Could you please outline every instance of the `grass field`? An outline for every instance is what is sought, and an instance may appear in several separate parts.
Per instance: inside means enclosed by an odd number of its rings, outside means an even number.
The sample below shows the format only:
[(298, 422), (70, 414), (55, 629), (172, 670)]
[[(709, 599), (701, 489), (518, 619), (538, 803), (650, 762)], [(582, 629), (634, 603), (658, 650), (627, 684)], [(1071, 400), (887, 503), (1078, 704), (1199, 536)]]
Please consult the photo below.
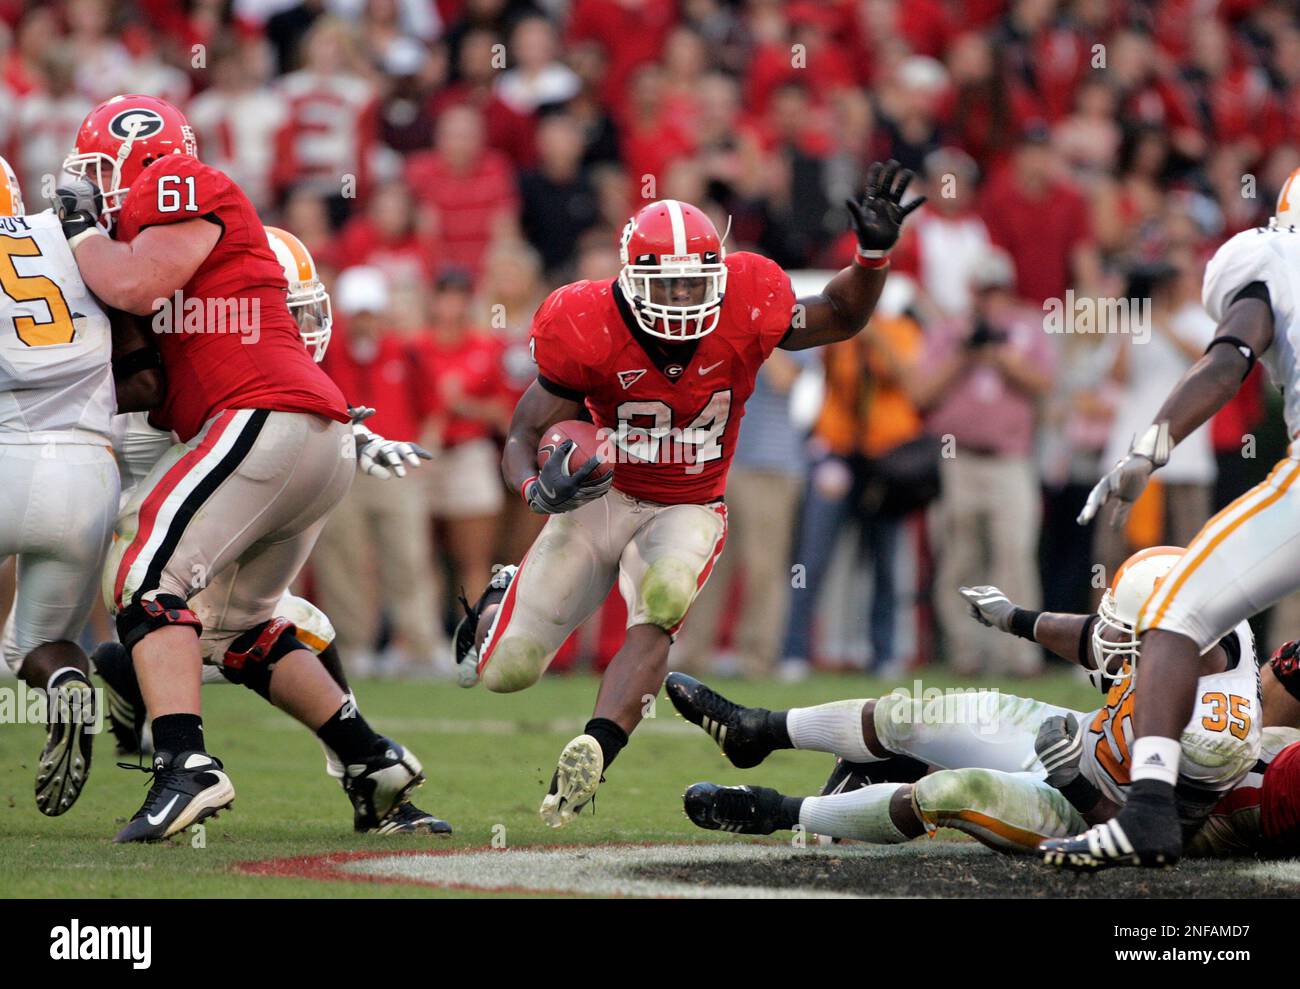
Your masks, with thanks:
[[(232, 686), (206, 689), (205, 718), (210, 750), (224, 760), (239, 793), (233, 810), (208, 823), (201, 842), (187, 834), (160, 846), (114, 846), (109, 839), (143, 799), (148, 775), (116, 768), (110, 735), (99, 737), (91, 783), (71, 813), (47, 820), (36, 811), (31, 786), (43, 729), (28, 725), (0, 727), (0, 894), (21, 897), (308, 897), (500, 895), (480, 889), (635, 895), (734, 894), (979, 895), (1299, 895), (1300, 864), (1229, 866), (1191, 863), (1163, 875), (1127, 872), (1083, 878), (1050, 874), (1031, 861), (1011, 861), (965, 841), (940, 839), (891, 848), (792, 848), (788, 841), (723, 836), (695, 829), (682, 814), (679, 795), (693, 781), (759, 782), (797, 793), (817, 792), (830, 766), (830, 756), (780, 752), (755, 771), (733, 770), (704, 735), (678, 718), (664, 698), (610, 772), (593, 816), (585, 811), (570, 827), (555, 832), (542, 825), (536, 811), (559, 751), (588, 718), (596, 680), (556, 676), (521, 694), (502, 696), (442, 684), (367, 682), (356, 685), (362, 710), (377, 728), (401, 740), (422, 758), (429, 781), (416, 795), (416, 804), (453, 822), (454, 838), (357, 836), (352, 832), (350, 805), (324, 771), (321, 750), (308, 734), (247, 691)], [(778, 708), (880, 693), (887, 685), (856, 678), (821, 676), (797, 685), (754, 683), (723, 685), (739, 700)], [(1058, 674), (1032, 683), (1034, 696), (1085, 709), (1095, 696), (1087, 685)], [(949, 684), (941, 676), (925, 677), (925, 687)]]

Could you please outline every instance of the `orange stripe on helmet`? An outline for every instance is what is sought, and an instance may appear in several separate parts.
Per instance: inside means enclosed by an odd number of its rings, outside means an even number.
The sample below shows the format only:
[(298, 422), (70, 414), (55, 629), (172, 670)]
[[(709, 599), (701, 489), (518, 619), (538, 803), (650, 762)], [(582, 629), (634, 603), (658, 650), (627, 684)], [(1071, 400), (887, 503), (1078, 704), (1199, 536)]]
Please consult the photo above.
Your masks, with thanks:
[(268, 226), (266, 230), (278, 237), (288, 250), (297, 267), (299, 281), (310, 281), (313, 277), (313, 264), (311, 256), (300, 240), (294, 235), (280, 228)]

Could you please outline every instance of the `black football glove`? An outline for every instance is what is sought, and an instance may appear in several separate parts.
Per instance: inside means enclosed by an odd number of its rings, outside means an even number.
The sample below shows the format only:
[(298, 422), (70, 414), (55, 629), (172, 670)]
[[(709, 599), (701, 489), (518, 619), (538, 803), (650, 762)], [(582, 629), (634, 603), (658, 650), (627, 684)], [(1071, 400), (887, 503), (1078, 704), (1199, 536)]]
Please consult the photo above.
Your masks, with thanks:
[(588, 478), (601, 462), (598, 457), (592, 457), (571, 474), (565, 472), (564, 466), (574, 445), (573, 440), (567, 440), (551, 454), (535, 479), (527, 487), (526, 494), (531, 510), (539, 514), (562, 514), (573, 510), (586, 503), (602, 496), (609, 490), (613, 480), (612, 472), (598, 480), (588, 482)]
[(915, 174), (891, 159), (888, 163), (873, 162), (868, 168), (865, 192), (861, 201), (846, 200), (846, 204), (855, 230), (861, 255), (871, 258), (883, 257), (897, 243), (904, 219), (926, 201), (925, 197), (917, 197), (905, 207), (900, 204), (901, 198)]
[(72, 245), (86, 234), (97, 230), (103, 232), (98, 225), (98, 218), (102, 210), (102, 197), (99, 191), (88, 178), (77, 176), (65, 176), (63, 183), (56, 188), (53, 204), (55, 211), (61, 222), (65, 237)]

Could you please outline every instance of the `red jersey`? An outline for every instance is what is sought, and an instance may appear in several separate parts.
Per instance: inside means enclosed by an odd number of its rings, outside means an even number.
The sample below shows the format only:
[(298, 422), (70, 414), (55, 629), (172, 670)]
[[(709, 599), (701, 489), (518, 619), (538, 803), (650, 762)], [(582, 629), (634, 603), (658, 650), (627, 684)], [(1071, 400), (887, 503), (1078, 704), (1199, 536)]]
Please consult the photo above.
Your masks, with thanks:
[(531, 343), (541, 385), (554, 394), (585, 403), (597, 427), (606, 430), (618, 448), (614, 487), (633, 497), (664, 504), (703, 503), (722, 498), (745, 404), (754, 389), (757, 371), (789, 330), (795, 298), (788, 276), (774, 262), (753, 253), (741, 252), (727, 256), (727, 285), (716, 329), (696, 342), (668, 344), (641, 332), (616, 282), (576, 282), (552, 292), (534, 317)]
[(345, 422), (349, 419), (343, 394), (311, 360), (286, 304), (287, 284), (256, 212), (241, 190), (222, 172), (185, 155), (165, 155), (146, 168), (132, 185), (117, 219), (114, 237), (129, 243), (146, 227), (202, 218), (215, 222), (222, 231), (216, 245), (185, 286), (155, 314), (154, 325), (167, 385), (163, 405), (149, 414), (152, 425), (174, 430), (183, 442), (193, 437), (210, 417), (226, 409), (260, 409), (311, 413)]

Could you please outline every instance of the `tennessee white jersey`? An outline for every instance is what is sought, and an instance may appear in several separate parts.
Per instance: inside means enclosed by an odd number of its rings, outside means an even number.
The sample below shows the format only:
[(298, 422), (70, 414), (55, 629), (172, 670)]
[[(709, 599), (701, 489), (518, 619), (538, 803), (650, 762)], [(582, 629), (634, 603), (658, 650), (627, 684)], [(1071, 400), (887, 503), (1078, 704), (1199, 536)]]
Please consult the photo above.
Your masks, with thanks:
[(1278, 388), (1282, 389), (1285, 402), (1284, 412), (1289, 435), (1293, 438), (1300, 432), (1300, 368), (1296, 363), (1300, 349), (1300, 312), (1296, 309), (1300, 294), (1300, 230), (1291, 227), (1271, 228), (1261, 227), (1239, 233), (1220, 247), (1207, 266), (1203, 284), (1202, 300), (1209, 315), (1220, 323), (1239, 290), (1252, 282), (1262, 282), (1268, 289), (1274, 317), (1274, 338), (1270, 347), (1260, 358)]
[[(1254, 765), (1259, 755), (1262, 718), (1259, 672), (1253, 637), (1248, 622), (1242, 621), (1231, 634), (1236, 645), (1225, 642), (1231, 669), (1198, 679), (1194, 712), (1181, 736), (1180, 781), (1207, 791), (1224, 791), (1236, 785)], [(1110, 799), (1123, 803), (1132, 768), (1131, 749), (1134, 739), (1133, 716), (1136, 681), (1142, 671), (1139, 663), (1138, 673), (1114, 684), (1108, 693), (1105, 706), (1088, 717), (1082, 770)]]
[(112, 339), (109, 319), (85, 286), (55, 214), (48, 212), (20, 217), (0, 217), (0, 443), (107, 442), (116, 406), (111, 364)]

